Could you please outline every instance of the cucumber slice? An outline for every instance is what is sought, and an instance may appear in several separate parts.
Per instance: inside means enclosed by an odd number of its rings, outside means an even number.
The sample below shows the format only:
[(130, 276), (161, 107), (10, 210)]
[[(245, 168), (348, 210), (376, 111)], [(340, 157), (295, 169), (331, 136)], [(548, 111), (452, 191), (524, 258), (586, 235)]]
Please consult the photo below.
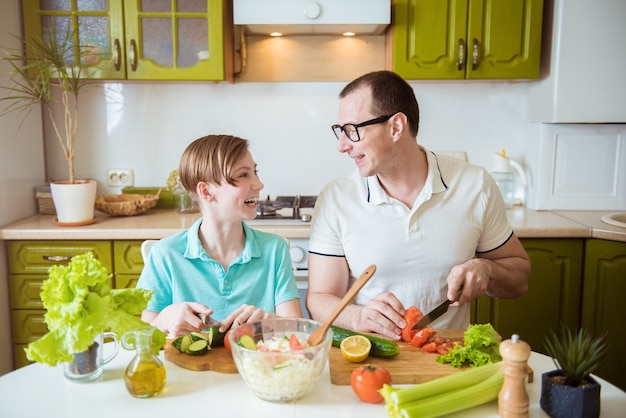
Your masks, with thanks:
[(202, 333), (198, 332), (193, 332), (193, 330), (190, 334), (193, 342), (201, 340), (210, 341), (208, 336)]
[(238, 339), (238, 345), (251, 350), (257, 350), (257, 346), (252, 337), (246, 334), (245, 334)]
[(186, 352), (188, 354), (195, 355), (202, 354), (208, 351), (209, 350), (208, 341), (204, 339), (200, 339), (190, 344)]
[(219, 326), (217, 326), (213, 325), (209, 330), (209, 344), (212, 348), (213, 347), (223, 346), (224, 344), (225, 333), (221, 333), (219, 330)]
[(189, 347), (192, 343), (193, 342), (191, 337), (188, 333), (187, 335), (182, 336), (182, 338), (180, 346), (179, 351), (183, 352), (187, 352)]

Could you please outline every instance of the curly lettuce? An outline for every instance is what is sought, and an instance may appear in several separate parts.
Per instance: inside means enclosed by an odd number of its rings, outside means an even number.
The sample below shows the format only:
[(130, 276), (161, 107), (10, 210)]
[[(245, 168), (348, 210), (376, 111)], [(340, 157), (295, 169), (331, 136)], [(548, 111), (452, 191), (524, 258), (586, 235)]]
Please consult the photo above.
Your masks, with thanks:
[(436, 360), (441, 363), (449, 363), (454, 367), (461, 367), (468, 364), (472, 367), (477, 367), (498, 362), (502, 360), (499, 350), (500, 339), (499, 336), (491, 324), (481, 324), (469, 325), (464, 334), (464, 345), (457, 344), (444, 355), (439, 355)]
[(44, 319), (50, 331), (38, 340), (29, 344), (25, 351), (29, 360), (53, 366), (59, 363), (73, 360), (74, 354), (87, 350), (98, 334), (109, 330), (116, 333), (120, 339), (125, 332), (142, 329), (154, 329), (152, 338), (154, 351), (156, 354), (165, 343), (166, 334), (142, 321), (139, 316), (146, 307), (152, 295), (152, 291), (141, 289), (111, 289), (110, 285), (112, 274), (95, 258), (91, 252), (73, 257), (69, 264), (52, 266), (49, 270), (48, 278), (42, 283), (41, 298), (46, 312)]

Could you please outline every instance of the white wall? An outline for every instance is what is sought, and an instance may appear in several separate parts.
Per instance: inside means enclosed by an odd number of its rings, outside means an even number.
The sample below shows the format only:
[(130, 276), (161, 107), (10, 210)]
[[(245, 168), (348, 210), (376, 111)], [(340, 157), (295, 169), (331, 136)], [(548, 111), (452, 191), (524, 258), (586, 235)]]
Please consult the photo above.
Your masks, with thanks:
[[(135, 186), (161, 186), (172, 169), (177, 168), (180, 155), (188, 143), (201, 136), (211, 133), (226, 133), (241, 136), (251, 141), (253, 154), (259, 166), (261, 179), (265, 184), (263, 195), (316, 194), (325, 183), (352, 170), (353, 165), (350, 159), (336, 151), (336, 140), (330, 128), (337, 118), (338, 94), (346, 83), (330, 82), (256, 83), (125, 83), (100, 84), (81, 97), (79, 135), (77, 147), (77, 176), (96, 178), (99, 182), (99, 193), (117, 193), (120, 189), (108, 188), (106, 181), (106, 168), (134, 168)], [(418, 141), (433, 150), (467, 150), (470, 162), (491, 168), (494, 153), (504, 147), (513, 159), (522, 159), (524, 154), (525, 104), (528, 82), (412, 82), (421, 108), (421, 121)], [(67, 178), (67, 170), (58, 145), (51, 142), (48, 146), (48, 173), (53, 179)]]
[[(0, 118), (0, 225), (5, 225), (36, 213), (35, 186), (44, 182), (44, 170), (41, 113), (38, 107), (20, 124), (22, 120), (15, 114)], [(0, 375), (12, 370), (13, 362), (9, 308), (9, 294), (7, 265), (5, 243), (0, 240)], [(13, 36), (21, 34), (21, 14), (19, 0), (4, 0), (0, 16), (0, 44), (4, 47), (19, 47), (19, 43)], [(0, 85), (8, 85), (10, 66), (0, 61)], [(7, 96), (8, 92), (0, 90), (0, 95)], [(5, 104), (1, 103), (0, 108), (4, 108)]]

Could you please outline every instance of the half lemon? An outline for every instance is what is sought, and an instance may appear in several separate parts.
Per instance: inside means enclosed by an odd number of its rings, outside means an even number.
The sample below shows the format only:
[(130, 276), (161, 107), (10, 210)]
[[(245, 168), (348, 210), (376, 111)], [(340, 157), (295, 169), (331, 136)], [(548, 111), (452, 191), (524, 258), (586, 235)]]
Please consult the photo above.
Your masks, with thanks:
[(352, 362), (358, 363), (364, 361), (368, 357), (372, 347), (371, 343), (369, 339), (363, 336), (359, 335), (354, 335), (346, 338), (341, 342), (340, 346), (340, 350), (344, 358)]

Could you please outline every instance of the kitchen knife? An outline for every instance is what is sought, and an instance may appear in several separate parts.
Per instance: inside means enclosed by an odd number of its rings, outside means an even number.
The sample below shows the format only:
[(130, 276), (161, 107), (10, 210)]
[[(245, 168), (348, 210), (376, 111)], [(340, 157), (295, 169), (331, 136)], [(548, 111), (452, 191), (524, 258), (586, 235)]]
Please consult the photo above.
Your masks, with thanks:
[(457, 293), (455, 298), (453, 301), (447, 300), (435, 308), (430, 312), (421, 318), (411, 329), (414, 330), (418, 329), (423, 328), (430, 323), (438, 318), (442, 315), (447, 312), (449, 305), (456, 302), (460, 298), (463, 288), (462, 284)]

